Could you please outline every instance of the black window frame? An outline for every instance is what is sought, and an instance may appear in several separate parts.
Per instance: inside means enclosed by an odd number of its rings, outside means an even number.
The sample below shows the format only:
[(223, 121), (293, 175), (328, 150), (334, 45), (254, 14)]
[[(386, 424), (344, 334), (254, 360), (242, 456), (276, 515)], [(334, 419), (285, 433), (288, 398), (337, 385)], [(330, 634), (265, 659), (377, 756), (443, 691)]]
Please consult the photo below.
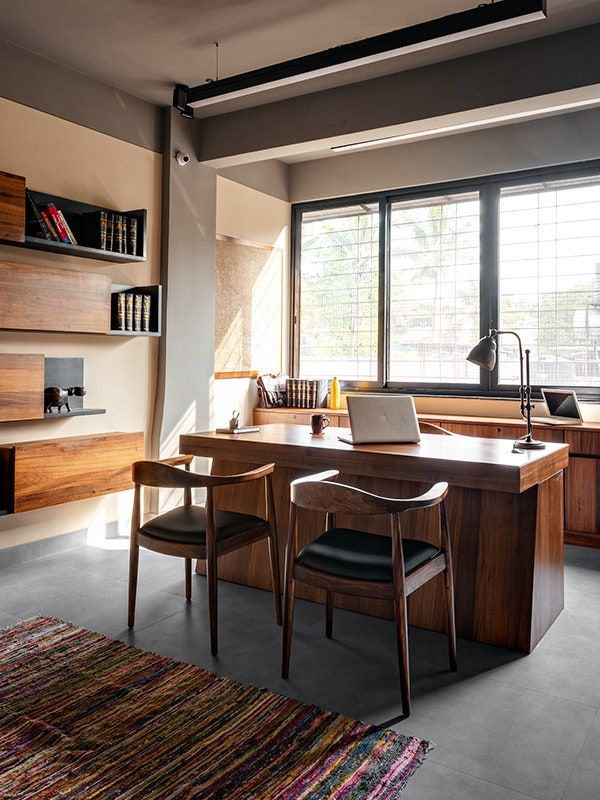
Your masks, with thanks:
[[(291, 210), (291, 248), (289, 354), (290, 373), (297, 377), (299, 368), (300, 324), (301, 225), (303, 213), (365, 203), (379, 203), (379, 279), (377, 381), (340, 380), (344, 391), (405, 393), (426, 396), (498, 398), (514, 398), (519, 389), (517, 385), (498, 384), (498, 364), (492, 372), (480, 370), (480, 384), (409, 383), (389, 381), (389, 302), (390, 280), (389, 262), (392, 204), (399, 201), (478, 191), (480, 199), (480, 336), (486, 335), (490, 328), (498, 328), (499, 298), (499, 204), (501, 191), (504, 187), (534, 185), (545, 180), (551, 181), (600, 176), (600, 159), (572, 164), (523, 170), (480, 177), (379, 192), (368, 193), (293, 204)], [(555, 388), (573, 389), (581, 399), (590, 402), (600, 402), (600, 385), (593, 387), (555, 385)], [(535, 397), (541, 398), (540, 385), (534, 385), (532, 390)]]

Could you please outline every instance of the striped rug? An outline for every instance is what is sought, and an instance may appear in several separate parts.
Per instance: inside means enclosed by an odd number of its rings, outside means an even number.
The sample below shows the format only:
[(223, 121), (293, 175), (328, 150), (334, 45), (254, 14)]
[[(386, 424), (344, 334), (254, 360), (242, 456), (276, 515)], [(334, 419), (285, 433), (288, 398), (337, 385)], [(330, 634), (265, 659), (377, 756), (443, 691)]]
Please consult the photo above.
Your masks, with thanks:
[(37, 617), (0, 632), (0, 797), (6, 800), (88, 800), (118, 798), (122, 800), (322, 800), (333, 798), (348, 800), (389, 800), (397, 796), (428, 750), (428, 743), (389, 731), (381, 731), (352, 719), (220, 677), (206, 670), (146, 652), (56, 619)]

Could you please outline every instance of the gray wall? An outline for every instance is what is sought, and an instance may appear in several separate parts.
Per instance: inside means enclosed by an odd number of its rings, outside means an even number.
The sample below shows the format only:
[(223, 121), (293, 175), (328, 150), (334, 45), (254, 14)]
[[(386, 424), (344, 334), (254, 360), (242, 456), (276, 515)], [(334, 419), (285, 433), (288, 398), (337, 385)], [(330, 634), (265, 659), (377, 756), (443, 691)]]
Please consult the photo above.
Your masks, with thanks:
[(161, 280), (165, 294), (163, 322), (163, 335), (160, 340), (157, 401), (152, 437), (153, 455), (170, 456), (178, 452), (178, 434), (207, 429), (211, 423), (212, 377), (214, 369), (214, 283), (216, 243), (216, 171), (199, 164), (194, 158), (182, 168), (173, 157), (180, 150), (193, 154), (197, 120), (184, 120), (174, 109), (164, 109), (163, 215)]
[(157, 152), (161, 151), (161, 128), (160, 109), (143, 100), (4, 41), (0, 41), (0, 96), (27, 106)]
[(595, 159), (600, 159), (600, 109), (592, 109), (519, 124), (431, 139), (423, 141), (345, 154), (291, 165), (290, 176), (290, 202), (297, 202), (433, 183)]

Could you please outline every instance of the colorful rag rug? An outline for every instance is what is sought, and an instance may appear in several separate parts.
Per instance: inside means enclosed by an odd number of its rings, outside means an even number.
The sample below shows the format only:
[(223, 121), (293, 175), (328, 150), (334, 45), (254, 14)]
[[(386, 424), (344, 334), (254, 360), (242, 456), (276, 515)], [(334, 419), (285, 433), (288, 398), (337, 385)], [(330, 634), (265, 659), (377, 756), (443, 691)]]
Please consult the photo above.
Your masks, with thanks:
[(0, 797), (4, 800), (106, 799), (133, 800), (256, 800), (322, 800), (333, 798), (376, 800), (395, 799), (428, 750), (428, 743), (390, 731), (382, 731), (337, 714), (215, 675), (207, 670), (159, 656), (54, 619), (37, 617), (0, 632)]

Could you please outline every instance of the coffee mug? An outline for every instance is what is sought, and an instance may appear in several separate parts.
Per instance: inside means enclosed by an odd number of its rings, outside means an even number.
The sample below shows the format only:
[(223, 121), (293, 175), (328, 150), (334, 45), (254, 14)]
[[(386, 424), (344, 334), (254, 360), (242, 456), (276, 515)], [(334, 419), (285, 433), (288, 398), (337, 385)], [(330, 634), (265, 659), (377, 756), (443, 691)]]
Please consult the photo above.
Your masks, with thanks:
[(318, 435), (322, 434), (324, 429), (330, 425), (330, 419), (323, 414), (311, 414), (311, 429), (313, 435)]

